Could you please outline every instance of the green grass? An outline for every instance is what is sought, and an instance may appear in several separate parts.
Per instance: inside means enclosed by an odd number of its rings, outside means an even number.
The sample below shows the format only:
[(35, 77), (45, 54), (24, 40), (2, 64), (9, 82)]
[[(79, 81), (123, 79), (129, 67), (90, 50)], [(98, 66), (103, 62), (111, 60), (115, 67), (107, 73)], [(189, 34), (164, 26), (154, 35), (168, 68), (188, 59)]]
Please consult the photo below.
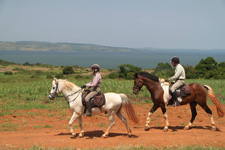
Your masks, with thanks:
[[(66, 103), (65, 99), (61, 97), (54, 100), (53, 101), (49, 100), (48, 96), (50, 91), (51, 85), (53, 79), (47, 79), (45, 74), (41, 74), (36, 78), (32, 78), (32, 73), (22, 74), (16, 74), (9, 76), (0, 73), (0, 116), (5, 116), (3, 115), (11, 114), (13, 110), (17, 110), (18, 109), (23, 110), (40, 109), (53, 110), (58, 110), (62, 108), (68, 108), (68, 104)], [(134, 104), (151, 103), (148, 99), (150, 96), (150, 94), (144, 86), (138, 96), (132, 94), (133, 84), (133, 80), (113, 79), (103, 79), (101, 88), (102, 92), (108, 92), (123, 93), (127, 95)], [(221, 103), (225, 103), (225, 94), (224, 90), (225, 80), (199, 80), (186, 80), (186, 83), (191, 83), (193, 82), (202, 84), (206, 84), (212, 87), (215, 94)], [(68, 80), (74, 83), (79, 86), (81, 86), (86, 83), (90, 82), (91, 78), (87, 78), (75, 79), (75, 75), (68, 76)], [(211, 104), (211, 100), (207, 102)], [(53, 114), (50, 114), (51, 117)], [(62, 113), (65, 114), (65, 112)]]
[(3, 123), (0, 125), (1, 127), (0, 131), (17, 131), (19, 126), (16, 124), (12, 123), (9, 121), (4, 123)]

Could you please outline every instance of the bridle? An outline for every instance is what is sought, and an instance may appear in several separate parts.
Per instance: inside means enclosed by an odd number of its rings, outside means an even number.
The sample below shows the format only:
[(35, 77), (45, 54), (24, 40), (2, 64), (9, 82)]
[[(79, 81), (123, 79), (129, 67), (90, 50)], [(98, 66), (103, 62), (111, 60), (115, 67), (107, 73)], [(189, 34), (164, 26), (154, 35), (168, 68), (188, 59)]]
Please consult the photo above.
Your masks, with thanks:
[[(56, 90), (52, 93), (50, 93), (50, 94), (54, 99), (56, 94), (56, 97), (59, 97), (58, 94), (57, 93), (59, 84), (58, 83), (57, 81), (56, 86)], [(78, 90), (73, 93), (66, 96), (60, 96), (60, 97), (64, 97), (67, 98), (67, 97), (75, 95), (77, 93), (82, 91), (83, 89), (82, 88)], [(68, 102), (69, 103), (70, 103), (76, 100), (76, 98), (80, 95), (78, 94), (74, 99)]]
[(55, 98), (55, 94), (57, 97), (58, 93), (57, 95), (58, 87), (58, 81), (56, 84), (56, 90), (52, 93), (49, 94), (54, 98)]
[[(137, 85), (141, 82), (142, 82), (138, 77), (138, 80), (136, 86), (133, 86), (133, 90), (137, 90), (140, 91), (141, 87)], [(160, 85), (160, 83), (159, 83), (157, 84), (156, 84), (149, 88), (149, 90), (154, 88)]]
[(140, 85), (138, 84), (142, 82), (141, 81), (138, 77), (138, 80), (136, 86), (134, 84), (133, 89), (133, 90), (137, 90), (140, 91), (141, 87), (137, 85)]

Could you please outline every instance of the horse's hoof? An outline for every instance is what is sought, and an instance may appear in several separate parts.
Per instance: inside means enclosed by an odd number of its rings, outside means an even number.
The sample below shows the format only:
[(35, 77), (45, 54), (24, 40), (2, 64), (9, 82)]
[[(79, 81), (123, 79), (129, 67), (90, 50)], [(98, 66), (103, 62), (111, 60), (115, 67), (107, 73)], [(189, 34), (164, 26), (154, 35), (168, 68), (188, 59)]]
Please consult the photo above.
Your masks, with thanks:
[(103, 139), (107, 137), (104, 133), (101, 137)]
[(76, 136), (72, 135), (74, 136), (69, 137), (72, 139), (76, 139)]
[(78, 135), (78, 138), (83, 138), (83, 136), (82, 135)]
[(211, 130), (212, 131), (216, 131), (217, 130), (216, 127), (212, 127)]
[(184, 129), (185, 130), (189, 130), (189, 126), (185, 126)]
[(144, 130), (146, 131), (150, 130), (150, 127), (147, 126), (146, 125)]
[(168, 128), (164, 128), (163, 131), (166, 132), (168, 131)]
[(129, 132), (128, 137), (132, 137), (132, 134), (130, 133)]

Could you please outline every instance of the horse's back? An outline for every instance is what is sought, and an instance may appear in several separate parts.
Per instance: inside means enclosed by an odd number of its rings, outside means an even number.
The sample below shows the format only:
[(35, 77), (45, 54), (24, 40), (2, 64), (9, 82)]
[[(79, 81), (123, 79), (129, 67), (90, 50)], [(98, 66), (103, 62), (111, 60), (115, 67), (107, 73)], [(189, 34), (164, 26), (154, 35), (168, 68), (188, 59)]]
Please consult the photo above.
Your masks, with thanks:
[(203, 85), (202, 85), (198, 83), (191, 83), (189, 84), (188, 84), (195, 93), (203, 93), (201, 92), (206, 93), (206, 90)]
[(111, 92), (107, 92), (109, 93), (104, 93), (105, 95), (106, 105), (110, 103), (114, 105), (118, 105), (122, 104), (122, 100), (120, 94), (115, 93)]
[(191, 87), (192, 91), (191, 89), (191, 95), (194, 99), (195, 96), (196, 100), (196, 101), (201, 100), (199, 99), (206, 101), (207, 97), (207, 91), (204, 87), (204, 86), (198, 83), (189, 83), (191, 84), (187, 84)]

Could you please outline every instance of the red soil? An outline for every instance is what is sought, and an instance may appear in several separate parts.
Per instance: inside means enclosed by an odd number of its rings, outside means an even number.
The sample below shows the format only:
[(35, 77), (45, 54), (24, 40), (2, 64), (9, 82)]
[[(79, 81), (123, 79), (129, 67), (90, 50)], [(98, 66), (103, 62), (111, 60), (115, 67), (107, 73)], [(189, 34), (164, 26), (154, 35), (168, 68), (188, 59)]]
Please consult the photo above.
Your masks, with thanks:
[[(131, 128), (133, 136), (130, 139), (126, 134), (126, 129), (123, 123), (116, 116), (116, 123), (110, 132), (109, 137), (102, 139), (101, 136), (107, 128), (109, 124), (108, 117), (103, 114), (95, 116), (91, 118), (87, 117), (83, 117), (83, 124), (85, 135), (83, 138), (72, 139), (68, 128), (68, 123), (71, 116), (69, 109), (56, 111), (38, 110), (30, 110), (28, 111), (16, 110), (13, 115), (1, 116), (0, 119), (0, 149), (8, 149), (29, 148), (34, 146), (47, 147), (57, 147), (87, 148), (102, 148), (123, 147), (140, 146), (147, 147), (152, 146), (160, 148), (167, 147), (194, 146), (208, 146), (225, 147), (225, 118), (217, 118), (216, 109), (214, 105), (210, 106), (210, 108), (213, 112), (215, 121), (216, 123), (217, 131), (211, 131), (210, 129), (211, 121), (207, 114), (198, 105), (197, 110), (198, 114), (193, 125), (190, 130), (183, 130), (184, 126), (187, 125), (191, 117), (191, 112), (188, 105), (174, 108), (169, 106), (167, 110), (170, 124), (168, 132), (164, 132), (163, 129), (165, 122), (160, 109), (159, 109), (151, 116), (151, 129), (148, 131), (144, 131), (144, 128), (147, 115), (151, 107), (148, 103), (143, 105), (134, 105), (137, 114), (139, 119), (139, 124), (135, 124), (128, 120), (128, 123)], [(75, 130), (78, 136), (79, 131), (78, 122), (77, 119), (73, 125), (77, 127)], [(12, 130), (13, 128), (17, 131), (4, 131), (7, 129)], [(127, 115), (123, 112), (124, 115), (127, 119)], [(222, 108), (225, 108), (224, 104)]]

